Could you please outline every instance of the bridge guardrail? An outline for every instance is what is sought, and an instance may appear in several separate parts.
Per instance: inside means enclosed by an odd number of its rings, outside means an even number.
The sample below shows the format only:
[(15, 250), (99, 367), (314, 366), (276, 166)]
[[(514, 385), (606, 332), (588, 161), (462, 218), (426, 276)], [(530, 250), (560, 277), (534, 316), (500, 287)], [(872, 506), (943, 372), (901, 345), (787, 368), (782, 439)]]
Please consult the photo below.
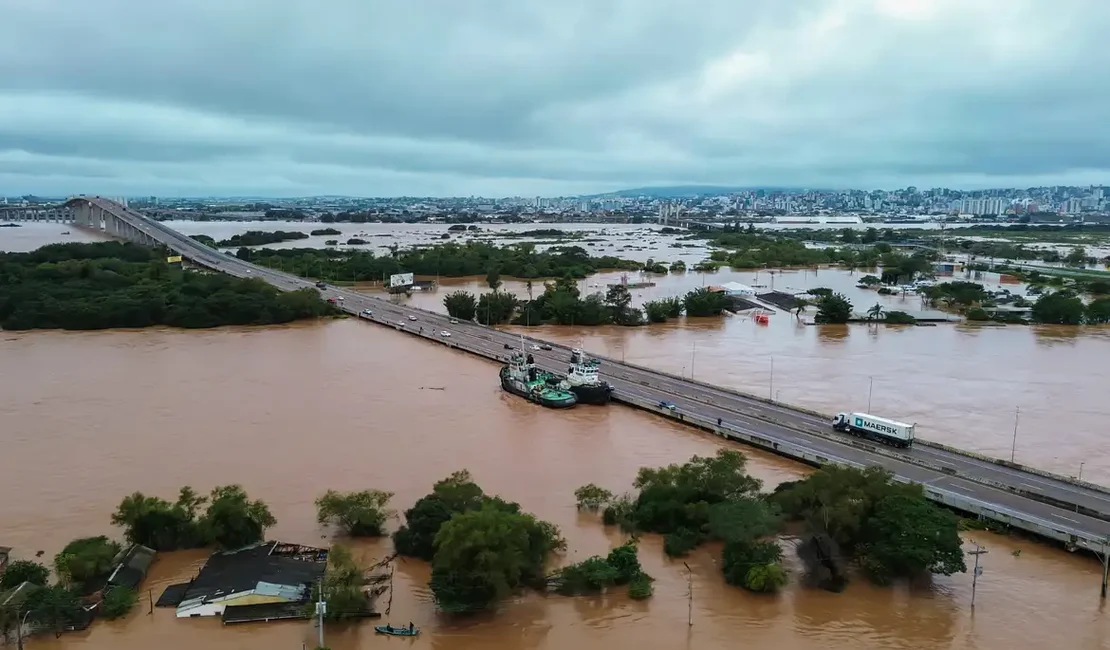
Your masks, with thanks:
[[(1039, 470), (1014, 463), (1009, 463), (970, 452), (919, 439), (918, 443), (943, 449), (950, 452), (1009, 467), (1072, 484), (1110, 494), (1110, 489), (1094, 484), (1078, 481), (1069, 477), (1063, 477)], [(784, 406), (772, 400), (746, 394), (730, 389), (720, 387), (693, 379), (678, 377), (666, 372), (659, 371), (625, 362), (617, 362), (606, 357), (597, 357), (611, 363), (624, 365), (645, 372), (664, 376), (677, 380), (690, 382), (703, 387), (718, 390), (723, 390), (754, 401), (777, 406), (798, 412), (822, 418), (827, 417), (812, 410), (796, 407), (792, 405)], [(864, 450), (876, 455), (882, 456), (924, 467), (931, 470), (948, 474), (954, 474), (953, 470), (936, 466), (916, 458), (887, 452), (886, 450), (867, 446), (858, 445), (851, 441), (840, 440), (808, 429), (797, 429), (809, 435), (814, 435)], [(750, 434), (748, 435), (733, 435), (729, 437), (745, 440), (754, 446), (766, 448), (768, 441), (773, 446), (772, 450), (778, 453), (778, 449), (786, 446), (791, 447), (794, 452), (793, 456), (806, 462), (821, 462), (820, 459), (825, 458), (828, 463), (828, 458), (824, 455), (819, 455), (797, 444), (784, 441), (770, 441), (766, 438)], [(1046, 502), (1045, 495), (1025, 491), (997, 482), (956, 473), (960, 478), (998, 489), (1003, 489), (1012, 493), (1035, 500)], [(472, 354), (499, 361), (497, 355), (462, 344), (441, 340), (450, 347), (466, 351)], [(682, 413), (680, 420), (705, 429), (714, 430), (715, 422), (710, 422), (705, 418), (692, 413), (690, 419), (685, 418), (686, 413)], [(157, 230), (166, 233), (167, 237), (172, 233), (177, 233), (157, 222), (154, 222)], [(133, 218), (147, 220), (141, 215), (135, 217), (127, 211), (118, 216), (129, 221)], [(169, 246), (188, 256), (189, 250), (183, 251), (177, 248), (184, 246), (179, 243), (164, 243)], [(781, 426), (789, 426), (771, 419), (752, 414), (754, 418), (770, 421)], [(406, 308), (420, 311), (438, 317), (443, 315), (431, 311), (410, 307)], [(645, 408), (642, 404), (634, 404), (631, 397), (624, 399), (618, 397), (618, 401), (622, 401)], [(440, 340), (433, 332), (423, 337)], [(354, 309), (342, 308), (346, 312), (358, 316)], [(1046, 501), (1056, 505), (1063, 503), (1057, 500)], [(405, 331), (415, 334), (420, 334), (402, 326)], [(740, 434), (740, 430), (730, 429), (733, 434)], [(693, 400), (711, 404), (707, 400)], [(955, 495), (955, 498), (963, 499), (962, 495)], [(807, 455), (813, 457), (813, 461), (806, 458)], [(1077, 506), (1076, 512), (1083, 510)], [(662, 390), (655, 388), (647, 387), (652, 390)], [(1074, 506), (1077, 504), (1064, 504), (1070, 506)], [(376, 322), (384, 323), (384, 321), (378, 320)], [(657, 412), (659, 409), (649, 409)], [(204, 245), (197, 243), (198, 247)], [(1007, 515), (1011, 518), (1015, 515)], [(639, 401), (644, 401), (641, 397)]]

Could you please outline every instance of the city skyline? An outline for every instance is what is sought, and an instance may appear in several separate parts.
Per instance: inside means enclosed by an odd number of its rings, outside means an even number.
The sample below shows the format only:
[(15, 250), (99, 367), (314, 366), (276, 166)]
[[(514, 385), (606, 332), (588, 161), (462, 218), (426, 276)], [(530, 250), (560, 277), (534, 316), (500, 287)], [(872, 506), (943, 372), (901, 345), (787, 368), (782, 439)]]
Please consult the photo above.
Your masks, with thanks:
[(1110, 127), (1105, 122), (1110, 94), (1098, 80), (1110, 58), (1099, 40), (1110, 20), (1110, 6), (1090, 0), (1064, 0), (1050, 5), (1034, 0), (710, 0), (694, 5), (667, 0), (647, 4), (605, 0), (488, 0), (462, 5), (441, 0), (416, 0), (397, 8), (345, 0), (245, 0), (232, 8), (207, 2), (106, 0), (94, 4), (0, 0), (7, 30), (0, 47), (0, 194), (308, 197), (312, 196), (553, 197), (597, 194), (648, 186), (697, 185), (857, 188), (946, 187), (965, 190), (1103, 184), (1110, 176)]

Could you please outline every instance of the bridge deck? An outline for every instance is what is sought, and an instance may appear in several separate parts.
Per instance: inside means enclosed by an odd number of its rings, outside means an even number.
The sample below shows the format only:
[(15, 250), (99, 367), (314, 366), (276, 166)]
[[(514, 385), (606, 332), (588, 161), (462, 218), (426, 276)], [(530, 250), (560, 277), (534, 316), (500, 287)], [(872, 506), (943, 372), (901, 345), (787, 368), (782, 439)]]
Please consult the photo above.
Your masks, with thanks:
[[(816, 465), (833, 462), (860, 466), (879, 465), (892, 471), (899, 479), (923, 484), (930, 499), (1062, 542), (1071, 548), (1080, 547), (1101, 552), (1110, 544), (1110, 489), (923, 441), (908, 450), (896, 451), (831, 432), (828, 416), (603, 357), (603, 370), (619, 401), (710, 430), (719, 435)], [(369, 308), (375, 313), (369, 320), (433, 340), (442, 345), (502, 362), (505, 344), (519, 345), (520, 336), (470, 323), (450, 324), (446, 316), (404, 306), (354, 291), (330, 287), (322, 293), (329, 297), (345, 297), (343, 309), (354, 316)], [(93, 206), (108, 218), (120, 221), (112, 234), (142, 242), (155, 241), (201, 265), (240, 277), (258, 277), (285, 291), (314, 286), (312, 281), (244, 262), (232, 256), (207, 247), (131, 209), (103, 199), (71, 199), (65, 206), (77, 209), (79, 222), (82, 205)], [(554, 344), (551, 351), (533, 351), (540, 366), (553, 370), (564, 370), (569, 349)], [(676, 412), (661, 412), (655, 407), (664, 400), (678, 405)], [(452, 338), (435, 337), (435, 332), (449, 328)]]

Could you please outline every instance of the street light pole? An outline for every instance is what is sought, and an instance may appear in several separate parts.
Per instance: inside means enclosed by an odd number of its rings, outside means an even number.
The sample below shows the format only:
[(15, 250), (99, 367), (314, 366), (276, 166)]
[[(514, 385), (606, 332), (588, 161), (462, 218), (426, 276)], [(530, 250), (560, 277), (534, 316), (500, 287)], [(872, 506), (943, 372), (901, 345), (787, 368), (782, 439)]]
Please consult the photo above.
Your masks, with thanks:
[(1082, 480), (1082, 475), (1083, 467), (1085, 463), (1085, 460), (1084, 462), (1080, 462), (1078, 476), (1077, 475), (1077, 480)]
[(26, 619), (31, 612), (29, 609), (23, 616), (17, 628), (17, 650), (24, 650), (22, 630), (25, 625)]
[(691, 363), (690, 366), (691, 373), (690, 375), (691, 381), (694, 377), (694, 367), (696, 355), (696, 339), (692, 345)]
[(871, 413), (872, 398), (873, 388), (873, 375), (869, 379), (868, 408), (866, 412)]
[(774, 359), (771, 355), (770, 362), (770, 369), (769, 392), (769, 397), (773, 402), (774, 392), (773, 388), (774, 372)]
[(1020, 407), (1015, 407), (1015, 420), (1011, 453), (1011, 462), (1013, 463), (1015, 459), (1016, 445), (1016, 441), (1018, 433), (1018, 429), (1020, 413)]

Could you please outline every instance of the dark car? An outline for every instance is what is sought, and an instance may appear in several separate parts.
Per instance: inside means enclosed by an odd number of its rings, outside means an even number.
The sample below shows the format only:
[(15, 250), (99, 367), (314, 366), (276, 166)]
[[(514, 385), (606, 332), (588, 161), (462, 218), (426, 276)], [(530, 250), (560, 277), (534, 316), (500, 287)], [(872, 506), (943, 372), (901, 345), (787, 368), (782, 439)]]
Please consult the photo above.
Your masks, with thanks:
[(505, 344), (504, 345), (504, 349), (508, 349), (510, 350), (514, 349), (512, 345), (507, 343)]
[(323, 282), (318, 282), (314, 285), (319, 289), (327, 289), (327, 285)]

